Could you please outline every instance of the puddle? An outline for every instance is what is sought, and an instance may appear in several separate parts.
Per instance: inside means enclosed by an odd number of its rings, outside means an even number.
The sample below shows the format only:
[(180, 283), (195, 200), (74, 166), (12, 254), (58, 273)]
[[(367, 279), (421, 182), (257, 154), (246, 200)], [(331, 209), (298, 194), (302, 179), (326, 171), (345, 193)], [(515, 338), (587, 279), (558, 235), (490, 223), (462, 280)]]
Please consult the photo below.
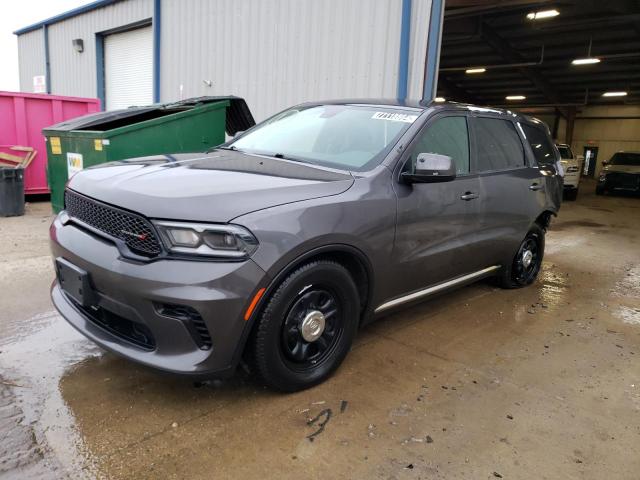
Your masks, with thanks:
[(565, 298), (565, 294), (568, 286), (567, 277), (562, 273), (558, 273), (545, 269), (540, 274), (540, 280), (542, 284), (540, 288), (540, 302), (548, 307), (554, 308), (563, 303)]
[[(53, 310), (26, 320), (23, 324), (27, 330), (18, 335), (4, 339), (0, 348), (0, 371), (2, 375), (2, 393), (10, 410), (9, 428), (0, 448), (0, 476), (7, 474), (16, 478), (71, 478), (78, 479), (94, 477), (92, 470), (84, 458), (82, 442), (74, 427), (74, 420), (61, 395), (59, 388), (60, 379), (69, 367), (83, 359), (101, 354), (100, 350), (74, 330)], [(22, 457), (16, 458), (16, 449), (25, 453)]]

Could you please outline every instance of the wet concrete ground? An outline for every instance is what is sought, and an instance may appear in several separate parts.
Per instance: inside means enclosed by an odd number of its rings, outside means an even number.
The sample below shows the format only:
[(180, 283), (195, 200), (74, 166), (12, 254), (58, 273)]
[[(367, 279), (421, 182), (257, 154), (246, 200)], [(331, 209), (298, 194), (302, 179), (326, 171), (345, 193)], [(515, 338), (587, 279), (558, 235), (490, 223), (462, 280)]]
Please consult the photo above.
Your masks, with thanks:
[(544, 270), (534, 286), (522, 290), (502, 291), (486, 283), (475, 284), (388, 317), (363, 330), (341, 369), (325, 384), (298, 394), (282, 395), (263, 389), (244, 373), (222, 384), (195, 385), (185, 380), (161, 375), (100, 351), (53, 313), (47, 293), (53, 273), (47, 251), (48, 204), (32, 204), (24, 218), (0, 219), (0, 417), (0, 478), (262, 478), (536, 478), (637, 479), (640, 468), (640, 198), (594, 197), (592, 184), (586, 183), (577, 202), (566, 202), (548, 234)]

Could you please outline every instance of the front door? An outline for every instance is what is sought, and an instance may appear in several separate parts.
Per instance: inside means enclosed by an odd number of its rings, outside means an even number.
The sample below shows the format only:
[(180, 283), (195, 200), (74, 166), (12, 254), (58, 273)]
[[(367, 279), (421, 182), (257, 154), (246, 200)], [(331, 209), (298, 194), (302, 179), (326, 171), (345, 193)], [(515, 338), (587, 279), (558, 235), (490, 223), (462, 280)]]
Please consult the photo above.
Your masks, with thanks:
[(397, 226), (392, 262), (396, 269), (393, 296), (418, 290), (473, 271), (476, 261), (473, 247), (477, 226), (479, 184), (477, 176), (472, 173), (468, 121), (465, 115), (458, 113), (437, 116), (431, 119), (410, 145), (404, 158), (402, 167), (403, 171), (412, 171), (419, 153), (435, 153), (450, 156), (456, 164), (457, 176), (453, 181), (436, 183), (396, 184), (397, 202)]

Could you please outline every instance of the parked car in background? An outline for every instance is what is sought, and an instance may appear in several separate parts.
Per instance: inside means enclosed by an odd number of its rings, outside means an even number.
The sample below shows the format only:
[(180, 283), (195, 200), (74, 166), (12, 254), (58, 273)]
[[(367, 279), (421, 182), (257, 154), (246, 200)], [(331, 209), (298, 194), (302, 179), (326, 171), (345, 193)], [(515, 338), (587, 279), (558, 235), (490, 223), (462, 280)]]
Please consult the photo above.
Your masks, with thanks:
[(521, 288), (535, 281), (543, 260), (546, 227), (561, 205), (562, 180), (557, 170), (558, 155), (543, 122), (501, 110), (460, 105), (368, 100), (302, 104), (278, 114), (206, 154), (162, 155), (100, 165), (77, 173), (68, 183), (64, 209), (53, 222), (49, 233), (58, 276), (52, 287), (53, 303), (70, 324), (99, 345), (145, 365), (177, 373), (217, 377), (230, 375), (244, 357), (264, 383), (278, 390), (293, 391), (316, 385), (332, 373), (345, 357), (359, 328), (377, 317), (440, 292), (494, 275), (504, 288)]
[(640, 152), (618, 152), (613, 155), (609, 161), (603, 163), (604, 167), (600, 172), (596, 189), (596, 194), (601, 195), (607, 193), (621, 192), (640, 193)]
[(555, 144), (561, 156), (561, 162), (564, 172), (564, 195), (567, 200), (576, 200), (579, 190), (579, 185), (581, 174), (582, 163), (581, 158), (575, 156), (572, 151), (569, 145), (565, 144)]

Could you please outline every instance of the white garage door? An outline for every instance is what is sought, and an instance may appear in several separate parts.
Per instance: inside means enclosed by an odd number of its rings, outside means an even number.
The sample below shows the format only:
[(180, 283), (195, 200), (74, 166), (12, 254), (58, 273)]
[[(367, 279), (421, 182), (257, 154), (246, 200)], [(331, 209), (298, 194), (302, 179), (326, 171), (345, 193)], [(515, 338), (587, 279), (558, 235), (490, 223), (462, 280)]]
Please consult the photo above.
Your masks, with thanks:
[(106, 36), (104, 42), (105, 89), (106, 103), (106, 110), (125, 108), (134, 105), (146, 105), (153, 102), (153, 40), (152, 29), (151, 26)]

